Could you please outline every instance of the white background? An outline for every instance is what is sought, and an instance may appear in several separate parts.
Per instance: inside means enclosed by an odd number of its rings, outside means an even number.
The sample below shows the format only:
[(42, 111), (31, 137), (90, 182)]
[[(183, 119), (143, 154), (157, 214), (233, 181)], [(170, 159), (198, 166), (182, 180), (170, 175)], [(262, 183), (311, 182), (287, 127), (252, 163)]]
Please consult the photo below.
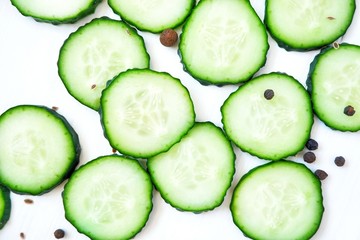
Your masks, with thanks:
[[(82, 148), (81, 165), (99, 156), (112, 154), (112, 149), (103, 136), (98, 113), (80, 104), (68, 94), (57, 74), (57, 58), (60, 47), (69, 34), (95, 17), (108, 16), (115, 19), (120, 19), (110, 9), (105, 0), (100, 4), (95, 13), (73, 24), (55, 26), (50, 24), (37, 22), (30, 18), (22, 16), (11, 4), (9, 0), (1, 0), (0, 5), (0, 114), (10, 107), (20, 104), (33, 104), (59, 107), (58, 112), (67, 118), (79, 135)], [(322, 184), (323, 188), (325, 211), (321, 227), (312, 239), (331, 240), (360, 240), (360, 133), (346, 133), (332, 130), (316, 119), (311, 136), (319, 142), (319, 149), (315, 151), (317, 158), (315, 163), (306, 165), (312, 170), (322, 169), (328, 172), (329, 176)], [(229, 209), (231, 194), (240, 177), (253, 167), (266, 162), (241, 152), (236, 148), (237, 157), (234, 181), (222, 205), (211, 212), (196, 214), (177, 211), (163, 201), (157, 192), (154, 192), (154, 207), (147, 225), (134, 239), (147, 240), (224, 240), (247, 239), (233, 223)], [(61, 196), (64, 184), (61, 184), (51, 192), (41, 196), (28, 196), (11, 194), (12, 204), (12, 211), (10, 220), (0, 232), (0, 240), (19, 240), (20, 231), (24, 233), (27, 240), (54, 240), (53, 233), (59, 227), (66, 231), (66, 239), (83, 240), (89, 238), (77, 232), (65, 219)], [(165, 71), (180, 79), (189, 90), (194, 102), (198, 121), (211, 121), (221, 127), (220, 107), (229, 94), (236, 90), (237, 86), (218, 87), (201, 85), (182, 70), (176, 47), (168, 48), (161, 45), (156, 34), (138, 32), (144, 37), (146, 46), (151, 57), (151, 69)], [(279, 48), (270, 37), (270, 47), (267, 63), (257, 74), (279, 71), (292, 75), (303, 84), (305, 83), (310, 63), (318, 51), (303, 53), (286, 51)], [(338, 41), (360, 44), (360, 26), (359, 9), (357, 9), (353, 23), (344, 37)], [(264, 0), (250, 1), (262, 20), (264, 15)], [(334, 158), (340, 155), (346, 157), (346, 166), (339, 168), (333, 162)], [(301, 162), (304, 151), (289, 159)], [(32, 206), (23, 202), (27, 197), (34, 200)], [(356, 1), (360, 7), (360, 1)], [(175, 29), (180, 33), (181, 29)]]

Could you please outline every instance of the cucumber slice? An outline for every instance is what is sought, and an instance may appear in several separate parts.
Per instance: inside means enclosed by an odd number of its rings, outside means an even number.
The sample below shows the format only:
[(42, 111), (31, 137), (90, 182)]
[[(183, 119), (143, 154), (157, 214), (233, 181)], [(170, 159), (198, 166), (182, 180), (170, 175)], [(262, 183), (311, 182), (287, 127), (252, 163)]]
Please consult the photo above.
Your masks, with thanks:
[(209, 122), (197, 123), (180, 142), (174, 145), (169, 151), (160, 154), (148, 159), (148, 170), (155, 186), (160, 193), (164, 200), (179, 210), (198, 212), (211, 210), (219, 206), (223, 201), (227, 191), (230, 187), (235, 170), (235, 155), (230, 142), (225, 136), (221, 129)]
[(59, 75), (69, 93), (76, 99), (83, 104), (95, 110), (99, 110), (101, 92), (106, 86), (106, 82), (121, 72), (131, 68), (148, 68), (150, 63), (150, 58), (146, 50), (143, 38), (137, 32), (122, 21), (117, 21), (104, 17), (93, 20), (89, 23), (81, 27), (76, 31), (70, 35), (61, 48), (58, 61), (58, 67)]
[(152, 209), (152, 195), (153, 187), (149, 176), (147, 173), (136, 160), (130, 159), (115, 155), (103, 156), (89, 162), (76, 170), (64, 187), (63, 195), (63, 203), (65, 211), (65, 217), (79, 232), (84, 234), (93, 239), (105, 240), (116, 239), (130, 239), (136, 235), (145, 225)]
[(133, 1), (125, 0), (108, 0), (109, 5), (115, 13), (119, 15), (122, 19), (135, 27), (140, 30), (156, 33), (162, 32), (163, 30), (168, 29), (174, 28), (182, 24), (188, 16), (195, 5), (195, 0), (173, 0), (169, 1), (157, 0), (131, 0)]
[(121, 153), (135, 157), (145, 158), (150, 157), (167, 150), (174, 144), (180, 140), (194, 124), (195, 120), (195, 116), (194, 107), (188, 91), (181, 83), (179, 79), (174, 78), (167, 73), (161, 72), (157, 72), (147, 69), (132, 69), (117, 75), (103, 92), (101, 99), (101, 119), (105, 135), (113, 148), (117, 149)]
[(261, 68), (265, 64), (267, 52), (269, 48), (267, 35), (265, 27), (248, 1), (242, 0), (202, 0), (195, 8), (183, 27), (183, 31), (180, 36), (179, 51), (183, 65), (186, 71), (203, 84), (214, 84), (219, 85), (240, 83), (247, 80)]
[[(307, 82), (308, 90), (311, 94), (314, 112), (326, 125), (334, 129), (344, 131), (356, 131), (360, 130), (360, 46), (342, 43), (337, 48), (329, 47), (321, 51), (315, 58), (311, 65)], [(353, 108), (355, 114), (348, 113), (345, 109), (349, 106)]]
[(234, 222), (245, 235), (252, 239), (272, 240), (299, 239), (310, 239), (316, 232), (320, 226), (324, 210), (322, 192), (320, 180), (303, 164), (287, 161), (275, 161), (255, 168), (243, 176), (237, 185), (233, 193), (230, 208)]
[(259, 76), (240, 87), (228, 97), (221, 108), (223, 125), (226, 133), (229, 137), (240, 149), (258, 157), (269, 160), (279, 160), (285, 157), (293, 155), (302, 150), (310, 136), (311, 129), (313, 124), (313, 116), (311, 103), (309, 94), (301, 84), (291, 76), (281, 73), (271, 73)]
[(31, 17), (38, 21), (52, 23), (52, 24), (73, 23), (86, 16), (94, 12), (101, 0), (80, 0), (74, 1), (52, 0), (11, 0), (11, 2), (18, 10), (22, 15)]
[(79, 162), (80, 148), (79, 140), (77, 135), (65, 118), (53, 110), (43, 106), (24, 105), (20, 105), (9, 109), (0, 116), (0, 182), (11, 190), (18, 193), (36, 195), (46, 193), (62, 182), (74, 169)]
[(334, 0), (330, 1), (324, 0), (267, 0), (265, 11), (265, 24), (272, 37), (277, 41), (279, 46), (289, 50), (306, 51), (319, 48), (331, 43), (343, 35), (344, 35), (351, 23), (355, 12), (355, 0)]
[(8, 221), (10, 217), (11, 211), (11, 204), (10, 193), (9, 189), (5, 187), (0, 185), (0, 229), (2, 229)]

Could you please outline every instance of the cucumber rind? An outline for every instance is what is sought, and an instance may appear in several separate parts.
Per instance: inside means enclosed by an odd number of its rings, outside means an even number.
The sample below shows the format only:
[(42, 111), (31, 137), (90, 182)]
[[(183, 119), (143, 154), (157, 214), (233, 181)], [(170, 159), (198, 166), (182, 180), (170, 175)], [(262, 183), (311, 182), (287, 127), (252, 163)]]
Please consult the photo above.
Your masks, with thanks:
[[(63, 205), (65, 210), (65, 218), (75, 227), (77, 231), (95, 240), (118, 239), (131, 239), (142, 231), (148, 221), (153, 208), (152, 197), (153, 199), (153, 186), (149, 175), (136, 159), (114, 154), (113, 155), (101, 156), (94, 159), (79, 167), (73, 174), (65, 185), (62, 194)], [(138, 177), (138, 180), (142, 179), (142, 186), (147, 192), (141, 192), (146, 198), (146, 208), (143, 204), (137, 208), (132, 209), (132, 211), (136, 211), (143, 210), (141, 220), (137, 222), (136, 226), (131, 226), (133, 229), (125, 229), (129, 232), (115, 233), (111, 233), (112, 230), (115, 231), (119, 228), (109, 230), (106, 224), (92, 222), (83, 214), (73, 217), (73, 211), (78, 208), (82, 208), (83, 204), (73, 207), (71, 207), (75, 199), (71, 198), (71, 194), (75, 194), (73, 188), (80, 188), (75, 184), (84, 175), (89, 175), (86, 171), (95, 171), (92, 169), (102, 169), (100, 166), (107, 164), (116, 163), (117, 165), (110, 169), (103, 169), (104, 171), (108, 171), (109, 175), (102, 172), (95, 173), (94, 177), (104, 177), (105, 180), (116, 169), (120, 176), (130, 169), (133, 173), (131, 177)], [(88, 181), (82, 182), (90, 185), (90, 187), (82, 188), (86, 191), (91, 188), (91, 178)], [(106, 194), (118, 194), (119, 192), (108, 189)], [(118, 181), (113, 181), (109, 182), (104, 182), (108, 185), (105, 187), (113, 186), (112, 183), (118, 183)], [(136, 213), (135, 212), (131, 214), (127, 213), (127, 217)], [(124, 181), (123, 184), (129, 183), (130, 179), (128, 181)], [(144, 198), (137, 200), (144, 202)], [(121, 168), (126, 169), (122, 172)], [(95, 228), (102, 228), (100, 229), (93, 229)], [(134, 189), (137, 186), (133, 186)], [(89, 210), (95, 210), (90, 208)], [(116, 218), (117, 221), (120, 218)], [(127, 224), (125, 221), (123, 224)]]
[[(301, 83), (291, 76), (285, 73), (277, 72), (273, 72), (261, 75), (254, 78), (250, 81), (240, 86), (237, 90), (230, 94), (221, 107), (222, 121), (225, 132), (232, 142), (243, 151), (261, 159), (275, 161), (283, 159), (283, 158), (295, 155), (304, 148), (307, 141), (310, 137), (312, 127), (314, 122), (310, 97), (308, 93)], [(237, 99), (236, 101), (237, 95), (243, 94), (247, 92), (255, 94), (255, 90), (251, 91), (247, 90), (248, 86), (251, 87), (256, 84), (263, 84), (265, 88), (262, 91), (266, 91), (266, 86), (271, 89), (275, 89), (281, 86), (279, 85), (265, 83), (271, 81), (273, 77), (280, 79), (282, 81), (289, 82), (299, 92), (298, 97), (301, 97), (304, 103), (301, 107), (306, 106), (300, 110), (304, 113), (300, 115), (294, 111), (295, 119), (289, 119), (290, 123), (295, 120), (308, 123), (303, 126), (300, 137), (300, 132), (290, 140), (290, 135), (287, 134), (282, 136), (288, 138), (288, 141), (282, 144), (274, 145), (270, 148), (271, 144), (275, 143), (274, 139), (269, 137), (267, 141), (264, 140), (263, 134), (267, 134), (264, 120), (275, 120), (267, 113), (267, 118), (257, 123), (260, 124), (257, 128), (253, 129), (254, 133), (239, 135), (234, 130), (234, 119), (231, 119), (232, 114), (229, 106), (230, 104), (235, 105), (231, 102), (237, 101), (239, 110), (240, 103)], [(257, 94), (255, 100), (264, 99), (263, 94), (265, 92), (256, 92)], [(259, 143), (255, 138), (254, 132), (262, 132), (259, 136), (262, 140)], [(266, 112), (263, 103), (259, 103), (263, 106), (255, 108), (262, 110), (265, 115)], [(242, 126), (238, 125), (247, 131), (250, 126)], [(283, 96), (288, 93), (284, 91), (279, 93)], [(243, 140), (244, 137), (249, 138), (247, 142)], [(283, 128), (289, 129), (289, 126), (283, 126)], [(249, 108), (244, 108), (248, 111), (251, 106), (249, 104)], [(273, 151), (276, 147), (278, 151)], [(291, 148), (288, 147), (291, 142)], [(273, 105), (265, 105), (270, 107)], [(253, 141), (249, 145), (249, 141)], [(283, 147), (287, 145), (287, 149)], [(264, 100), (267, 101), (274, 101), (272, 100)], [(239, 124), (239, 119), (237, 121)]]
[[(9, 109), (0, 116), (0, 124), (5, 117), (10, 113), (15, 110), (16, 111), (21, 108), (26, 110), (27, 109), (33, 108), (37, 111), (45, 111), (60, 124), (62, 128), (70, 137), (72, 144), (72, 149), (73, 153), (71, 157), (68, 161), (68, 166), (62, 170), (62, 173), (56, 175), (57, 178), (52, 180), (52, 182), (44, 182), (41, 186), (29, 187), (23, 187), (19, 184), (14, 185), (11, 179), (5, 179), (0, 173), (0, 183), (7, 187), (13, 192), (19, 194), (42, 195), (49, 192), (59, 185), (72, 174), (79, 162), (81, 151), (81, 147), (78, 135), (74, 129), (63, 115), (52, 109), (42, 105), (17, 105)], [(17, 176), (12, 177), (17, 179)]]
[[(101, 103), (99, 111), (101, 123), (104, 135), (108, 140), (111, 146), (122, 154), (126, 156), (138, 158), (148, 158), (154, 156), (171, 148), (175, 143), (179, 142), (184, 135), (189, 131), (194, 124), (196, 116), (193, 103), (188, 89), (181, 83), (180, 79), (174, 77), (166, 72), (160, 72), (149, 69), (129, 69), (126, 71), (122, 72), (107, 83), (107, 86), (103, 92), (101, 98)], [(110, 115), (115, 109), (107, 107), (108, 100), (107, 97), (108, 92), (111, 92), (112, 85), (120, 84), (124, 81), (129, 81), (127, 78), (135, 76), (138, 74), (147, 74), (147, 79), (151, 79), (150, 74), (153, 77), (166, 78), (169, 83), (177, 85), (182, 93), (182, 95), (178, 97), (183, 99), (183, 103), (186, 102), (186, 105), (181, 106), (183, 109), (186, 108), (186, 114), (178, 118), (183, 120), (181, 128), (174, 130), (170, 132), (171, 129), (166, 129), (173, 135), (172, 138), (156, 146), (150, 146), (154, 149), (148, 150), (144, 149), (144, 147), (155, 142), (158, 137), (154, 137), (151, 142), (147, 141), (147, 144), (143, 143), (142, 146), (138, 146), (141, 139), (139, 138), (137, 142), (129, 146), (129, 139), (125, 139), (123, 134), (119, 134), (118, 130), (114, 130), (110, 125), (107, 115)], [(159, 136), (160, 140), (163, 136)], [(119, 96), (122, 94), (116, 94)], [(175, 108), (180, 106), (174, 106)], [(131, 146), (132, 149), (128, 148)]]
[(0, 200), (3, 204), (3, 209), (0, 213), (0, 230), (4, 227), (10, 218), (11, 212), (11, 204), (10, 191), (9, 189), (5, 187), (0, 185)]
[(74, 13), (74, 14), (70, 16), (60, 17), (55, 17), (45, 16), (37, 14), (31, 13), (26, 9), (24, 9), (21, 5), (21, 4), (17, 3), (17, 0), (11, 0), (12, 5), (17, 8), (18, 11), (24, 16), (33, 18), (35, 21), (40, 22), (49, 23), (54, 25), (65, 24), (69, 24), (74, 23), (87, 16), (95, 12), (96, 9), (102, 0), (92, 0), (89, 4), (88, 6), (84, 6), (81, 10), (80, 12)]
[[(126, 11), (121, 9), (121, 3), (116, 3), (116, 0), (109, 0), (108, 3), (113, 12), (121, 17), (122, 20), (135, 27), (139, 30), (154, 33), (159, 33), (167, 29), (173, 29), (183, 24), (188, 17), (190, 15), (193, 8), (196, 4), (196, 0), (185, 0), (189, 3), (186, 9), (181, 9), (185, 12), (175, 20), (173, 20), (169, 22), (163, 23), (159, 26), (155, 25), (157, 24), (152, 25), (146, 22), (145, 20), (142, 22), (132, 16)], [(149, 9), (150, 12), (154, 9)], [(159, 7), (158, 5), (154, 8)]]
[[(320, 88), (324, 86), (314, 83), (314, 79), (318, 79), (317, 81), (321, 81), (321, 77), (318, 72), (317, 67), (324, 69), (323, 61), (327, 62), (327, 58), (336, 53), (335, 51), (342, 51), (344, 48), (349, 50), (353, 49), (357, 51), (360, 58), (360, 46), (344, 42), (335, 47), (334, 48), (334, 44), (329, 45), (323, 48), (314, 58), (310, 65), (308, 74), (306, 82), (308, 92), (310, 93), (311, 98), (314, 112), (317, 116), (325, 125), (334, 130), (345, 132), (347, 131), (352, 132), (356, 132), (360, 130), (360, 120), (353, 122), (349, 121), (354, 120), (355, 116), (349, 116), (348, 122), (343, 122), (339, 120), (344, 116), (343, 109), (338, 109), (338, 112), (334, 113), (326, 113), (330, 108), (325, 107), (320, 103), (318, 103), (319, 99), (318, 94), (317, 86)], [(355, 107), (358, 101), (356, 100), (349, 100), (348, 102)], [(337, 61), (336, 67), (341, 67), (340, 60), (339, 58)], [(341, 85), (337, 79), (337, 83), (340, 87), (344, 85), (342, 82)], [(332, 100), (332, 95), (328, 95), (327, 98)], [(328, 69), (331, 71), (337, 69), (333, 67)]]
[[(227, 192), (231, 185), (235, 171), (235, 154), (229, 139), (227, 138), (222, 129), (216, 126), (211, 122), (196, 122), (194, 126), (189, 131), (178, 143), (172, 146), (168, 151), (155, 156), (148, 159), (147, 164), (150, 176), (155, 187), (159, 192), (164, 201), (179, 211), (188, 211), (198, 213), (213, 210), (222, 204)], [(182, 186), (178, 187), (173, 184), (172, 178), (178, 179), (172, 170), (176, 171), (176, 169), (161, 169), (161, 162), (166, 163), (173, 167), (175, 166), (168, 163), (172, 161), (179, 163), (175, 158), (179, 158), (184, 154), (180, 161), (187, 161), (192, 160), (195, 164), (200, 160), (206, 159), (206, 157), (213, 157), (222, 162), (216, 169), (223, 168), (221, 181), (226, 180), (226, 183), (222, 184), (222, 188), (213, 188), (214, 185), (220, 183), (208, 182), (207, 187), (200, 182), (197, 187), (199, 192), (203, 190), (203, 194), (199, 194), (196, 190), (194, 193), (197, 197), (192, 197), (194, 200), (187, 200), (182, 196), (188, 196), (192, 194), (192, 189), (184, 190)], [(218, 143), (216, 149), (220, 149), (217, 156), (206, 154), (200, 158), (197, 154), (200, 152), (195, 153), (198, 158), (186, 155), (191, 153), (196, 149), (190, 149), (194, 146), (203, 144), (204, 142), (199, 143), (193, 138), (205, 138), (205, 145), (211, 144), (214, 139)], [(197, 181), (193, 173), (186, 176), (186, 180)], [(203, 200), (203, 196), (210, 192), (217, 192), (216, 196), (208, 196)], [(204, 162), (205, 165), (214, 165), (217, 163), (211, 162)], [(193, 168), (190, 162), (186, 166)], [(212, 176), (207, 176), (205, 180), (209, 180)], [(182, 154), (180, 148), (185, 148)], [(224, 170), (224, 165), (229, 167)], [(210, 142), (206, 144), (206, 139)], [(210, 150), (205, 148), (203, 151)], [(224, 156), (220, 159), (219, 155)], [(208, 138), (204, 137), (209, 134)], [(182, 173), (180, 173), (179, 179)], [(165, 174), (166, 176), (160, 176)], [(170, 179), (166, 180), (167, 177)]]
[[(274, 11), (270, 14), (269, 4), (273, 0), (267, 0), (265, 4), (265, 15), (264, 22), (267, 29), (272, 38), (274, 39), (279, 47), (283, 48), (288, 51), (292, 51), (305, 52), (319, 49), (335, 41), (346, 33), (352, 22), (353, 17), (355, 13), (356, 5), (355, 0), (352, 0), (352, 4), (349, 10), (350, 12), (347, 18), (348, 18), (342, 29), (339, 29), (335, 35), (335, 33), (327, 39), (317, 39), (315, 43), (301, 44), (299, 38), (292, 40), (288, 40), (286, 35), (284, 36), (279, 36), (282, 34), (278, 34), (276, 29), (277, 27), (273, 25), (270, 19), (269, 15), (272, 15)], [(303, 35), (317, 36), (321, 37), (323, 34), (315, 33), (303, 33)], [(342, 2), (339, 8), (343, 9)], [(329, 19), (329, 22), (333, 21), (333, 19)], [(299, 4), (303, 4), (300, 1)], [(332, 16), (327, 16), (330, 17)]]
[[(147, 51), (143, 37), (138, 34), (137, 30), (120, 20), (115, 20), (108, 17), (102, 17), (94, 19), (88, 23), (80, 27), (72, 33), (69, 36), (64, 42), (60, 50), (57, 64), (58, 68), (58, 74), (65, 87), (69, 94), (82, 104), (94, 110), (98, 111), (100, 106), (100, 99), (102, 90), (106, 87), (106, 83), (121, 72), (133, 68), (148, 68), (150, 65), (150, 56)], [(79, 45), (79, 41), (84, 41), (80, 35), (87, 34), (90, 38), (93, 33), (91, 29), (99, 24), (106, 25), (105, 27), (111, 24), (111, 31), (116, 31), (116, 34), (123, 34), (124, 30), (129, 37), (126, 41), (132, 44), (132, 49), (136, 48), (136, 52), (132, 52), (132, 54), (139, 54), (133, 62), (131, 62), (131, 56), (123, 57), (127, 53), (122, 52), (119, 55), (120, 49), (115, 52), (126, 63), (123, 67), (120, 63), (112, 64), (106, 63), (105, 66), (101, 65), (101, 72), (107, 72), (110, 77), (101, 76), (101, 79), (93, 73), (100, 72), (98, 69), (92, 70), (92, 76), (90, 77), (84, 75), (87, 70), (85, 66), (78, 67), (78, 69), (71, 69), (74, 64), (74, 56), (69, 56), (68, 48), (76, 52), (80, 47), (74, 47), (75, 45)], [(74, 78), (74, 73), (78, 73), (82, 70), (82, 74), (81, 78), (86, 78), (87, 83), (83, 79), (81, 85), (81, 91), (76, 85), (79, 81), (79, 77)], [(95, 42), (97, 41), (108, 33), (109, 29), (107, 27), (102, 34), (98, 33), (99, 37), (95, 36)], [(75, 57), (79, 60), (84, 58), (85, 51), (83, 51)], [(91, 85), (94, 83), (89, 83), (89, 79), (96, 82), (94, 89)], [(114, 59), (114, 57), (107, 56), (107, 60)], [(71, 62), (70, 66), (68, 66), (67, 61)], [(112, 69), (115, 65), (117, 69)], [(99, 53), (94, 53), (90, 53), (95, 55)], [(89, 48), (91, 46), (85, 46)]]
[[(288, 160), (281, 160), (267, 163), (254, 168), (243, 175), (235, 187), (230, 204), (230, 209), (233, 219), (234, 224), (242, 231), (244, 235), (252, 239), (311, 239), (311, 237), (315, 235), (320, 226), (324, 211), (323, 199), (321, 183), (320, 181), (311, 170), (307, 168), (304, 164), (290, 161)], [(292, 168), (299, 170), (304, 175), (302, 176), (308, 178), (308, 183), (312, 183), (312, 191), (309, 191), (306, 196), (309, 198), (312, 197), (312, 206), (317, 213), (315, 214), (311, 212), (313, 219), (306, 218), (302, 221), (298, 220), (298, 224), (294, 227), (293, 231), (289, 230), (284, 236), (274, 235), (272, 234), (276, 233), (269, 229), (264, 229), (266, 226), (261, 225), (259, 220), (256, 231), (253, 229), (248, 229), (246, 226), (247, 219), (240, 220), (241, 216), (244, 216), (244, 213), (238, 211), (238, 198), (246, 195), (246, 193), (240, 190), (247, 182), (251, 181), (254, 176), (260, 178), (260, 175), (266, 176), (266, 172), (274, 171), (277, 165), (283, 165), (283, 167)], [(291, 190), (296, 188), (293, 186), (298, 186), (302, 184), (302, 182), (300, 182), (293, 176), (287, 178), (293, 184)], [(254, 207), (256, 199), (251, 202), (248, 207), (253, 208), (253, 212), (259, 212), (259, 207)], [(307, 226), (305, 230), (297, 236), (289, 236), (305, 226), (304, 225)], [(274, 175), (272, 176), (281, 179), (284, 174), (286, 174), (286, 169), (282, 169), (281, 174)], [(267, 197), (262, 195), (257, 195), (257, 199)], [(283, 201), (278, 201), (277, 206), (286, 202)], [(263, 179), (262, 183), (265, 184), (269, 182)], [(277, 192), (273, 195), (277, 197), (280, 196)], [(254, 219), (253, 215), (248, 217), (248, 219)], [(271, 217), (278, 217), (274, 213)], [(286, 228), (284, 227), (280, 227), (280, 231)], [(291, 222), (291, 219), (286, 221)]]
[[(255, 39), (262, 38), (263, 44), (259, 53), (261, 60), (259, 60), (255, 63), (250, 63), (253, 65), (251, 69), (242, 70), (241, 74), (230, 73), (235, 76), (226, 76), (230, 70), (238, 68), (244, 68), (241, 65), (249, 64), (249, 62), (236, 65), (232, 62), (232, 67), (229, 66), (227, 70), (222, 70), (215, 66), (207, 66), (201, 71), (198, 67), (194, 68), (191, 63), (188, 63), (188, 57), (191, 58), (195, 53), (191, 50), (186, 50), (187, 46), (187, 43), (185, 43), (190, 26), (194, 20), (197, 10), (202, 8), (202, 6), (210, 2), (216, 2), (216, 0), (200, 1), (195, 7), (183, 26), (182, 32), (179, 38), (179, 43), (178, 54), (183, 65), (183, 70), (189, 74), (203, 85), (215, 85), (220, 86), (232, 84), (236, 84), (247, 81), (260, 69), (265, 65), (267, 58), (267, 53), (269, 49), (268, 37), (265, 26), (251, 5), (249, 1), (237, 1), (249, 8), (249, 12), (252, 14), (253, 20), (257, 22), (256, 26), (258, 26), (257, 30), (262, 33)], [(201, 50), (206, 45), (206, 41), (202, 41)], [(214, 75), (218, 75), (218, 71), (222, 73), (221, 77), (219, 76), (214, 77)], [(237, 44), (235, 49), (242, 45)], [(255, 26), (251, 26), (253, 32)], [(216, 33), (219, 35), (223, 35), (223, 33)], [(256, 50), (260, 48), (257, 44)], [(218, 43), (223, 41), (217, 40)], [(199, 35), (198, 31), (196, 34)]]

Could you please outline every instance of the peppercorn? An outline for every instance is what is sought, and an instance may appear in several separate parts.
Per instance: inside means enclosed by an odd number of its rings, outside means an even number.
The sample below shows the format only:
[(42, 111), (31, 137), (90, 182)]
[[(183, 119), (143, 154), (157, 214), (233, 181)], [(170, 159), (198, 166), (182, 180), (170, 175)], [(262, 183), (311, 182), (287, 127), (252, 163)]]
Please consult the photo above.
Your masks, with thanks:
[(328, 174), (323, 170), (319, 169), (315, 171), (315, 175), (320, 179), (318, 180), (323, 180), (327, 178), (328, 176)]
[(342, 156), (337, 156), (334, 161), (336, 165), (337, 166), (341, 167), (342, 166), (345, 164), (345, 158)]
[(317, 141), (316, 141), (313, 139), (309, 139), (306, 144), (307, 145), (305, 145), (308, 150), (316, 150), (318, 148), (318, 144)]
[(274, 91), (272, 89), (268, 89), (264, 91), (264, 96), (266, 100), (271, 100), (274, 96)]
[(353, 116), (355, 114), (355, 110), (354, 107), (353, 107), (350, 105), (349, 105), (345, 107), (344, 110), (344, 114), (348, 116)]
[(54, 235), (56, 239), (60, 239), (64, 237), (65, 235), (65, 231), (61, 229), (57, 229), (54, 233)]
[(25, 239), (25, 235), (22, 231), (20, 234), (20, 238), (23, 239)]
[(306, 152), (303, 157), (304, 161), (308, 163), (313, 163), (316, 159), (316, 155), (312, 152)]
[(175, 45), (178, 39), (178, 35), (176, 31), (172, 29), (165, 29), (160, 35), (160, 40), (161, 44), (167, 47), (170, 47)]

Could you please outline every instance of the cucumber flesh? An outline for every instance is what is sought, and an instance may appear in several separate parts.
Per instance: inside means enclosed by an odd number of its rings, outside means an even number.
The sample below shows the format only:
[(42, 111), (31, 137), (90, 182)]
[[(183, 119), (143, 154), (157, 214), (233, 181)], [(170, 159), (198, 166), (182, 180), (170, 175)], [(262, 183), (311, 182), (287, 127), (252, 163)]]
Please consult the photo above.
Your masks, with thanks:
[(219, 85), (239, 83), (247, 80), (261, 68), (265, 64), (266, 56), (269, 47), (265, 27), (248, 1), (230, 0), (210, 0), (208, 1), (200, 1), (193, 11), (183, 27), (183, 31), (180, 37), (179, 50), (182, 62), (186, 71), (203, 84), (214, 84)]
[(148, 69), (132, 69), (120, 74), (110, 82), (109, 86), (104, 90), (101, 99), (101, 118), (105, 135), (113, 147), (123, 154), (135, 157), (146, 158), (167, 150), (184, 136), (195, 122), (195, 116), (193, 104), (188, 91), (179, 80), (164, 72), (158, 72)]
[(145, 225), (152, 209), (152, 195), (153, 187), (149, 176), (146, 172), (136, 160), (130, 159), (115, 155), (103, 156), (89, 162), (76, 170), (64, 187), (63, 195), (63, 201), (66, 219), (81, 233), (85, 234), (92, 239), (108, 240), (113, 239), (130, 239), (136, 235)]
[(0, 116), (0, 183), (4, 185), (14, 192), (36, 195), (46, 193), (62, 182), (72, 172), (79, 161), (80, 147), (78, 136), (68, 122), (60, 115), (51, 109), (41, 106), (23, 105), (19, 105), (8, 110)]
[[(307, 81), (308, 89), (311, 93), (314, 111), (316, 114), (325, 124), (334, 129), (344, 131), (356, 131), (360, 130), (360, 46), (343, 43), (339, 45), (339, 48), (328, 47), (317, 55), (311, 65), (309, 76)], [(351, 116), (344, 113), (344, 109), (348, 106), (352, 106), (355, 110), (355, 114)]]
[(5, 187), (0, 185), (0, 229), (2, 229), (8, 221), (10, 217), (11, 211), (11, 204), (10, 193), (9, 189)]
[(190, 13), (195, 4), (195, 0), (174, 0), (170, 1), (158, 0), (134, 0), (130, 1), (126, 0), (109, 0), (108, 2), (113, 11), (117, 14), (125, 21), (139, 29), (145, 31), (153, 32), (154, 33), (158, 33), (166, 29), (174, 28), (178, 26), (184, 22), (186, 18)]
[[(233, 142), (244, 151), (263, 159), (272, 160), (279, 160), (285, 157), (294, 155), (303, 149), (310, 136), (311, 129), (313, 124), (313, 116), (311, 103), (309, 94), (301, 84), (291, 76), (281, 73), (272, 73), (259, 76), (240, 87), (228, 97), (221, 108), (223, 125), (226, 133)], [(273, 90), (274, 94), (273, 98), (269, 100), (264, 97), (265, 90)]]
[(310, 239), (316, 232), (320, 225), (324, 211), (321, 185), (320, 181), (305, 165), (293, 162), (280, 160), (282, 161), (271, 162), (255, 168), (243, 176), (237, 185), (234, 191), (230, 207), (234, 222), (243, 232), (247, 236), (253, 239), (271, 240), (275, 239), (279, 240), (294, 239)]
[(265, 23), (270, 33), (280, 46), (290, 50), (296, 50), (305, 51), (319, 48), (331, 43), (343, 35), (351, 24), (355, 10), (355, 0), (335, 0), (331, 1), (323, 0), (305, 0), (301, 1), (295, 0), (266, 0)]
[(12, 3), (18, 10), (22, 15), (31, 17), (38, 21), (44, 22), (48, 22), (54, 24), (73, 23), (86, 16), (94, 12), (101, 0), (80, 0), (74, 1), (52, 0), (11, 0)]
[(160, 193), (164, 200), (177, 209), (184, 211), (200, 212), (214, 209), (222, 203), (227, 190), (230, 186), (235, 170), (234, 162), (236, 158), (229, 140), (225, 136), (221, 129), (209, 122), (204, 123), (196, 123), (194, 126), (183, 139), (166, 152), (160, 154), (148, 159), (148, 170), (156, 188)]
[(70, 35), (61, 48), (58, 61), (58, 67), (59, 75), (69, 93), (81, 103), (95, 110), (99, 110), (101, 92), (106, 87), (106, 83), (121, 72), (131, 68), (148, 68), (150, 63), (149, 55), (146, 50), (143, 38), (133, 29), (123, 22), (104, 17), (93, 20), (89, 23), (81, 27), (76, 31)]

